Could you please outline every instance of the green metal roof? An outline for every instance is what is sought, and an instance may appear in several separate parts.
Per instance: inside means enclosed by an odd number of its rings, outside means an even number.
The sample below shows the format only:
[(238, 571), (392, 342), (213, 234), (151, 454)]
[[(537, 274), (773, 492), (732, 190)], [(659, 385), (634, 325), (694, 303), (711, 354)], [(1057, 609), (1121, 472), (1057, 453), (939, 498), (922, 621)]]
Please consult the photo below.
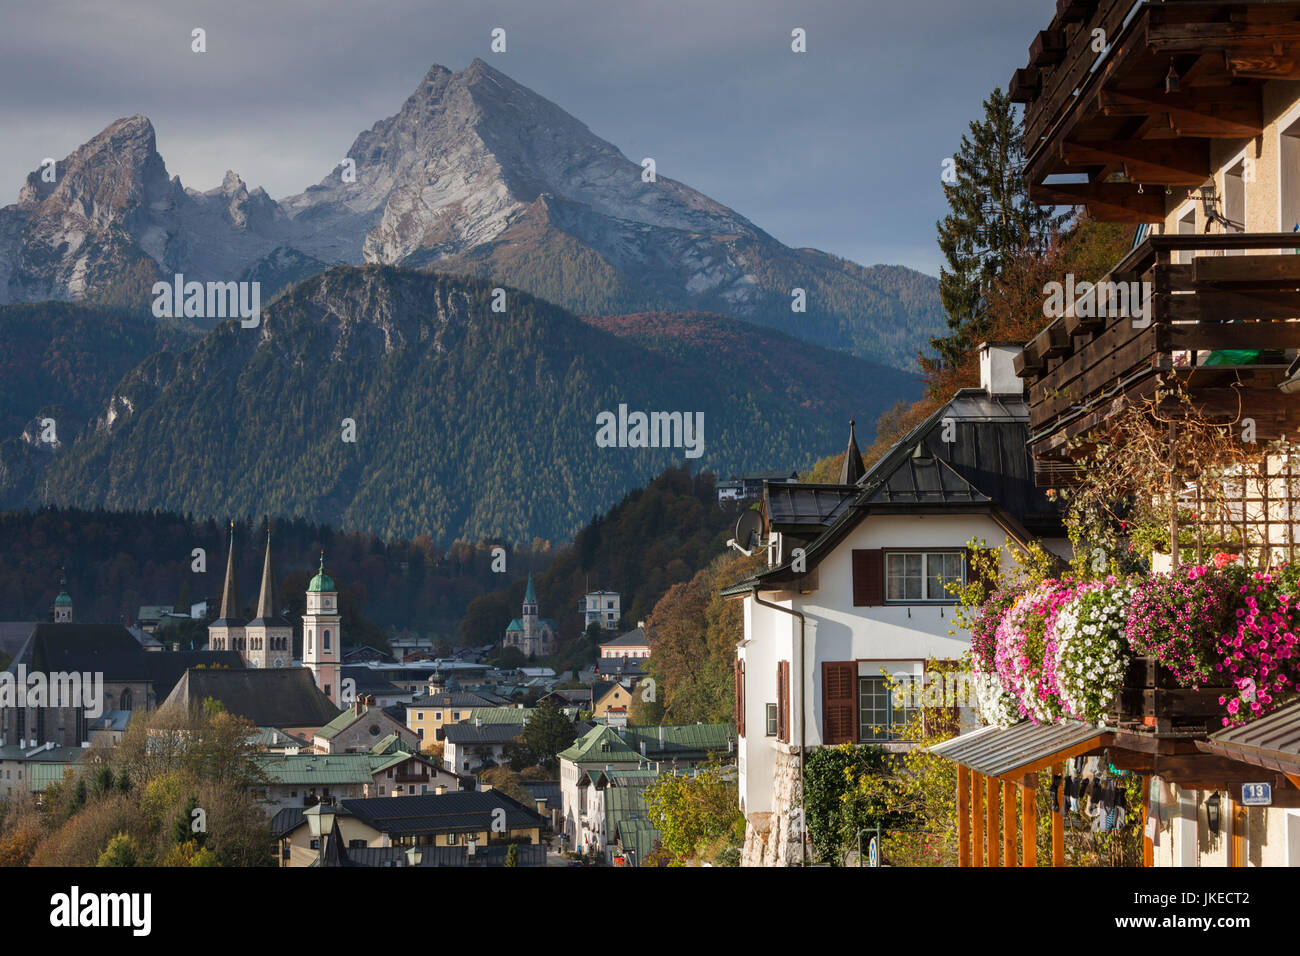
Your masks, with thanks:
[(295, 755), (261, 754), (252, 755), (270, 783), (278, 784), (314, 784), (327, 785), (364, 784), (372, 782), (374, 775), (414, 756), (406, 751), (392, 754), (301, 754)]
[(360, 718), (353, 707), (344, 710), (314, 734), (328, 740), (340, 733)]
[(626, 763), (640, 763), (642, 759), (641, 755), (624, 741), (615, 730), (605, 725), (597, 725), (556, 756), (562, 759), (566, 759), (576, 763), (587, 763), (598, 764), (619, 762)]
[(323, 565), (323, 555), (322, 553), (318, 573), (311, 579), (308, 589), (309, 592), (333, 592), (337, 590), (334, 582), (330, 576), (325, 573)]
[(532, 575), (530, 572), (528, 579), (524, 601), (526, 603), (537, 604), (537, 599)]
[(523, 629), (520, 619), (513, 618), (507, 628), (507, 631), (522, 631)]

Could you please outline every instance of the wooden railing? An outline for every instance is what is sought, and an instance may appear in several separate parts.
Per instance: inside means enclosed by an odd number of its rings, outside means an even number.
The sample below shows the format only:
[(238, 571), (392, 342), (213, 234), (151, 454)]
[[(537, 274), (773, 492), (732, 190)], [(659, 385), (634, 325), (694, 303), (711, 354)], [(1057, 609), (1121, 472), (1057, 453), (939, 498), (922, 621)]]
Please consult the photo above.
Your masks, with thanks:
[[(1214, 235), (1149, 236), (1100, 281), (1109, 289), (1122, 285), (1128, 294), (1137, 291), (1138, 305), (1111, 301), (1098, 308), (1095, 295), (1089, 306), (1067, 302), (1065, 314), (1051, 321), (1015, 358), (1015, 367), (1028, 388), (1031, 440), (1037, 454), (1049, 452), (1106, 417), (1114, 398), (1151, 395), (1158, 373), (1172, 372), (1184, 378), (1189, 392), (1203, 394), (1208, 412), (1232, 413), (1231, 403), (1244, 415), (1254, 415), (1265, 430), (1261, 440), (1300, 428), (1300, 400), (1277, 391), (1293, 350), (1300, 346), (1300, 238), (1291, 233), (1237, 233)], [(1250, 350), (1251, 359), (1234, 365), (1229, 350)], [(1204, 364), (1212, 353), (1218, 353), (1213, 364)], [(1140, 308), (1149, 293), (1149, 310)]]

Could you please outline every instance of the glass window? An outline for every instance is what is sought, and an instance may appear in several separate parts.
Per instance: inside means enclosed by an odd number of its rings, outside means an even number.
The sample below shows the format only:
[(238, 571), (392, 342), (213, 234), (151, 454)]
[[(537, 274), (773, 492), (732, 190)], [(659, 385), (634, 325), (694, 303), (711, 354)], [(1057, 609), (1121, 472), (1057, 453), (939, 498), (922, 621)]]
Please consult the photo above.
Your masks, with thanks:
[(959, 551), (936, 552), (894, 552), (886, 554), (886, 600), (893, 602), (955, 602), (955, 596), (946, 589), (948, 584), (961, 584), (964, 580), (964, 553)]
[(886, 598), (892, 601), (916, 601), (922, 599), (922, 583), (924, 576), (924, 555), (920, 553), (891, 553), (887, 555), (886, 582)]
[(768, 703), (765, 705), (766, 711), (766, 736), (775, 737), (778, 729), (777, 724), (777, 703)]
[(917, 680), (912, 676), (896, 676), (892, 680), (883, 676), (873, 677), (859, 677), (858, 685), (859, 738), (860, 742), (876, 742), (900, 739), (906, 726), (918, 709), (907, 705), (916, 702), (916, 697), (900, 687), (902, 682)]

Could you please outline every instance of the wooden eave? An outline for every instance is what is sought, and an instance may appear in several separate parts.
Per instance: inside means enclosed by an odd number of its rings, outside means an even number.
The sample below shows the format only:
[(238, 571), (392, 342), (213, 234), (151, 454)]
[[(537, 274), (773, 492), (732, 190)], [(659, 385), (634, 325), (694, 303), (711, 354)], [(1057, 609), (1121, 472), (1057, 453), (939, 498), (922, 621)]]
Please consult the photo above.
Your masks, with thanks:
[[(1134, 4), (1128, 0), (1103, 0), (1099, 3), (1060, 6), (1051, 24), (1034, 39), (1029, 66), (1016, 71), (1011, 88), (1013, 99), (1025, 103), (1025, 172), (1034, 200), (1044, 204), (1087, 205), (1097, 219), (1131, 223), (1160, 221), (1165, 216), (1165, 188), (1197, 186), (1210, 178), (1210, 139), (1249, 139), (1263, 130), (1261, 85), (1268, 79), (1300, 79), (1300, 2), (1265, 0), (1235, 4), (1189, 0)], [(1111, 41), (1103, 54), (1091, 50), (1094, 29), (1102, 29)], [(1172, 67), (1179, 78), (1177, 92), (1166, 92), (1166, 77)], [(1072, 174), (1087, 181), (1064, 183), (1048, 181), (1051, 177)], [(1062, 33), (1068, 38), (1063, 56), (1055, 44)]]

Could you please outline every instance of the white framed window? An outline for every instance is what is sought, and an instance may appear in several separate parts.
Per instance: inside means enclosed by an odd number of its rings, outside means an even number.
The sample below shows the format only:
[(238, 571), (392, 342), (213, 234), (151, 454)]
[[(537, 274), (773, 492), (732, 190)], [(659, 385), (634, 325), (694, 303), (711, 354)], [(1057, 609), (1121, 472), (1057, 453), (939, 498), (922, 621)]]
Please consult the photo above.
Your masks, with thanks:
[(898, 551), (885, 553), (886, 601), (894, 603), (955, 602), (956, 596), (947, 590), (948, 584), (964, 584), (965, 551)]
[(765, 706), (766, 730), (766, 736), (771, 737), (777, 736), (778, 728), (778, 715), (776, 703), (767, 703)]

